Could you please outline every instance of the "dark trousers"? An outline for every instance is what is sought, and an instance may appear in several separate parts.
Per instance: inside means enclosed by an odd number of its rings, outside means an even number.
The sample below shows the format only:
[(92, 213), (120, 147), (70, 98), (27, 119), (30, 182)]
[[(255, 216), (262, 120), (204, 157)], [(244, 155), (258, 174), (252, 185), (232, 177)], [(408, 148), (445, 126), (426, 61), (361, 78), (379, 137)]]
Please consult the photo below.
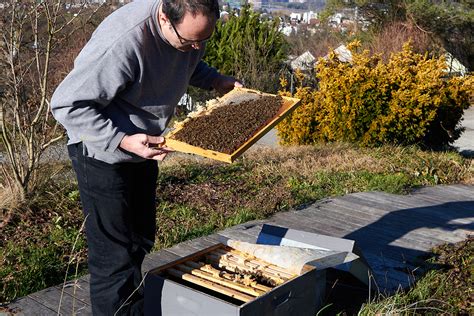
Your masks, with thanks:
[(130, 303), (123, 305), (125, 301), (139, 285), (142, 279), (141, 267), (145, 254), (149, 252), (153, 246), (156, 226), (155, 210), (156, 186), (158, 167), (156, 161), (151, 160), (139, 163), (129, 163), (109, 164), (83, 155), (82, 143), (67, 146), (68, 150), (77, 177), (84, 214), (86, 218), (85, 229), (88, 247), (88, 264), (90, 275), (90, 292), (93, 315), (143, 315), (143, 286), (129, 299)]

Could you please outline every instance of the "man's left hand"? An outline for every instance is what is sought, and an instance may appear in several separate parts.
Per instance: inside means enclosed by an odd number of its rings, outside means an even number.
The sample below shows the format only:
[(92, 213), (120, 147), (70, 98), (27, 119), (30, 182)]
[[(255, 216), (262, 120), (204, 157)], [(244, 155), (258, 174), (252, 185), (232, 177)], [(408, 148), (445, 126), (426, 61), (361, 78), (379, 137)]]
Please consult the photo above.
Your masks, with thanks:
[(220, 95), (223, 95), (230, 91), (235, 87), (243, 87), (243, 86), (239, 81), (232, 77), (230, 76), (220, 75), (213, 81), (212, 86)]

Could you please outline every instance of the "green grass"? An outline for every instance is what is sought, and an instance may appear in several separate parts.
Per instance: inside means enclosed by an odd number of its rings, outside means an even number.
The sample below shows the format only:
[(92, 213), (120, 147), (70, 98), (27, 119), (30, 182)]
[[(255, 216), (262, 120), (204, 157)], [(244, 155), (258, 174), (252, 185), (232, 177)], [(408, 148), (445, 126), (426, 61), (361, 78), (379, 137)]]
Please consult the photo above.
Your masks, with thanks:
[[(316, 201), (326, 197), (373, 190), (402, 194), (417, 186), (466, 182), (474, 183), (472, 161), (450, 152), (442, 153), (428, 152), (412, 147), (383, 147), (375, 149), (362, 149), (348, 145), (335, 144), (323, 146), (284, 148), (275, 150), (265, 149), (250, 152), (233, 164), (226, 164), (205, 160), (171, 158), (160, 166), (157, 194), (157, 231), (155, 249), (165, 248), (186, 240), (210, 234), (216, 231), (251, 220), (265, 218), (275, 213)], [(71, 255), (80, 262), (78, 275), (86, 273), (86, 247), (83, 237), (73, 252), (72, 245), (83, 220), (76, 183), (61, 172), (61, 176), (48, 181), (29, 203), (7, 211), (12, 217), (2, 231), (0, 262), (0, 302), (5, 302), (21, 296), (62, 282)], [(75, 277), (74, 262), (69, 270), (69, 276)]]
[(228, 217), (218, 213), (211, 213), (206, 216), (202, 216), (198, 210), (190, 207), (179, 205), (178, 206), (162, 203), (158, 209), (157, 216), (158, 230), (154, 250), (170, 247), (180, 242), (191, 239), (212, 234), (216, 230), (240, 224), (252, 220), (257, 219), (259, 215), (246, 209), (237, 210), (235, 213)]
[[(79, 230), (72, 228), (61, 228), (53, 227), (47, 236), (42, 232), (33, 230), (32, 234), (39, 237), (35, 239), (32, 238), (21, 243), (17, 241), (8, 241), (2, 248), (0, 275), (2, 282), (2, 301), (8, 301), (40, 290), (50, 286), (62, 283), (67, 270), (67, 261), (71, 260), (73, 264), (69, 266), (68, 279), (75, 278), (75, 265), (77, 261), (69, 255)], [(79, 269), (83, 272), (86, 268), (84, 253), (86, 247), (84, 238), (80, 238), (76, 246), (78, 249), (82, 249), (82, 253), (74, 253), (79, 261)]]
[(329, 196), (338, 196), (354, 192), (367, 191), (382, 191), (390, 193), (399, 194), (406, 193), (408, 189), (416, 184), (404, 173), (388, 174), (381, 174), (373, 173), (363, 170), (364, 171), (346, 172), (336, 172), (332, 171), (326, 172), (317, 172), (311, 177), (290, 177), (288, 180), (288, 186), (295, 200), (295, 204), (303, 204), (317, 200)]

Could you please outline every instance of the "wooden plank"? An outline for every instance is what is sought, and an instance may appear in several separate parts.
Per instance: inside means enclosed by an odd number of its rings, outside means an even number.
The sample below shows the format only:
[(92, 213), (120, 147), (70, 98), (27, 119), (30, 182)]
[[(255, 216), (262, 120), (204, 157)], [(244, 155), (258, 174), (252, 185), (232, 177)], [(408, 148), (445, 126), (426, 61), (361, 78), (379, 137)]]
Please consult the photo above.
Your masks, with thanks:
[[(383, 209), (384, 205), (381, 206), (379, 203), (369, 202), (368, 201), (362, 202), (360, 200), (354, 199), (349, 200), (345, 199), (337, 199), (326, 205), (329, 207), (341, 208), (351, 212), (355, 212), (363, 218), (367, 218), (367, 221), (371, 221), (375, 222), (381, 219), (389, 214), (406, 210), (410, 210), (410, 208), (405, 208), (405, 206), (402, 206), (393, 211), (388, 211)], [(406, 215), (405, 218), (410, 217), (409, 215)], [(418, 213), (415, 215), (419, 217)]]
[(313, 224), (311, 220), (302, 221), (299, 217), (295, 216), (293, 212), (285, 212), (283, 213), (278, 213), (270, 218), (268, 224), (271, 224), (284, 227), (293, 229), (306, 231), (312, 233), (317, 233), (320, 231)]
[(57, 315), (56, 311), (53, 310), (36, 301), (29, 297), (24, 297), (9, 304), (8, 307), (14, 315), (21, 316), (42, 316)]
[[(361, 192), (357, 197), (363, 200), (373, 201), (387, 206), (393, 207), (397, 210), (410, 209), (424, 207), (429, 207), (433, 205), (420, 203), (418, 200), (410, 195), (398, 195), (390, 194), (382, 192)], [(392, 209), (389, 210), (392, 211)]]
[(371, 288), (375, 288), (377, 293), (388, 295), (394, 294), (397, 290), (402, 289), (407, 289), (413, 284), (407, 278), (403, 278), (403, 280), (399, 279), (393, 279), (393, 273), (388, 271), (384, 273), (374, 273), (373, 278), (375, 285)]
[[(387, 206), (386, 201), (381, 200), (371, 195), (365, 195), (364, 197), (358, 196), (359, 197), (352, 196), (351, 202), (355, 207), (369, 214), (373, 214), (375, 209), (377, 214), (382, 210), (390, 210), (390, 213), (397, 212), (404, 212), (404, 216), (407, 217), (413, 216), (414, 221), (419, 221), (418, 215), (424, 216), (421, 222), (424, 223), (429, 223), (440, 226), (440, 220), (450, 221), (458, 219), (448, 205), (436, 205), (421, 207), (408, 207), (399, 203), (399, 208), (395, 210), (391, 210), (392, 206)], [(461, 216), (470, 216), (472, 211), (467, 210), (465, 211), (455, 211)], [(335, 203), (342, 204), (341, 199)]]
[[(428, 202), (425, 200), (420, 200), (417, 196), (413, 195), (403, 196), (384, 193), (376, 194), (372, 192), (365, 192), (362, 197), (368, 200), (377, 202), (380, 204), (389, 204), (396, 205), (398, 209), (419, 209), (443, 207), (448, 207), (456, 205), (459, 210), (469, 211), (473, 211), (474, 207), (471, 203), (472, 201), (464, 201), (457, 199), (453, 198), (453, 196), (448, 194), (445, 198), (440, 198), (436, 203), (432, 202)], [(440, 196), (433, 194), (429, 195), (425, 194), (424, 197), (433, 197)], [(444, 191), (439, 191), (445, 194), (447, 193)]]
[(435, 195), (415, 195), (417, 196), (413, 196), (421, 203), (429, 203), (432, 205), (444, 205), (452, 207), (453, 207), (455, 206), (458, 210), (472, 212), (473, 208), (473, 205), (474, 201), (455, 201), (451, 200), (447, 201), (447, 200)]
[(59, 291), (63, 290), (64, 288), (64, 292), (73, 297), (79, 300), (85, 304), (87, 305), (91, 305), (89, 288), (90, 286), (88, 278), (87, 279), (83, 278), (78, 279), (67, 282), (64, 286), (62, 285), (58, 285), (57, 287)]
[(371, 224), (371, 221), (358, 219), (360, 222), (355, 222), (347, 220), (341, 217), (340, 213), (333, 212), (333, 208), (332, 208), (327, 205), (322, 205), (317, 208), (312, 209), (311, 212), (303, 211), (293, 215), (300, 219), (302, 221), (307, 220), (308, 224), (312, 224), (316, 222), (321, 222), (335, 227), (341, 232), (338, 234), (342, 236), (346, 233), (352, 232), (353, 230), (357, 229), (362, 225), (367, 225)]
[(354, 216), (354, 212), (351, 217), (355, 221), (350, 221), (345, 218), (346, 214), (348, 215), (353, 210), (340, 210), (336, 211), (336, 207), (332, 205), (321, 205), (321, 206), (313, 210), (310, 218), (309, 212), (305, 212), (300, 214), (295, 214), (295, 216), (307, 217), (310, 222), (313, 218), (316, 221), (320, 221), (326, 223), (335, 223), (331, 225), (346, 231), (350, 232), (356, 229), (370, 225), (378, 221), (378, 216), (373, 219), (368, 217), (362, 218)]
[[(470, 230), (465, 230), (456, 228), (452, 230), (450, 229), (448, 230), (444, 227), (429, 227), (425, 228), (416, 228), (417, 233), (424, 234), (432, 238), (441, 241), (437, 245), (445, 243), (456, 243), (466, 239), (470, 234), (471, 236), (474, 231)], [(408, 234), (408, 238), (409, 237), (412, 232)]]
[[(370, 264), (370, 266), (375, 276), (379, 286), (383, 287), (388, 286), (392, 287), (395, 285), (401, 285), (404, 287), (408, 286), (409, 284), (413, 282), (413, 275), (409, 273), (412, 267), (407, 267), (403, 262), (391, 259), (379, 254), (372, 253), (368, 253), (364, 256)], [(379, 277), (383, 276), (383, 278)]]
[(331, 217), (340, 222), (348, 221), (354, 226), (354, 230), (348, 234), (354, 235), (355, 232), (360, 232), (365, 231), (364, 235), (371, 236), (377, 236), (379, 244), (381, 242), (387, 243), (392, 242), (403, 241), (398, 245), (420, 250), (430, 249), (435, 244), (432, 239), (422, 234), (416, 233), (412, 233), (408, 236), (402, 222), (396, 223), (389, 223), (383, 224), (383, 222), (373, 222), (368, 224), (358, 217), (355, 217), (348, 213), (340, 212), (340, 213), (332, 208)]
[(149, 256), (145, 257), (143, 262), (141, 268), (142, 275), (151, 270), (157, 267), (157, 265), (154, 260), (153, 261)]
[(459, 210), (468, 211), (472, 211), (474, 202), (471, 198), (455, 199), (450, 195), (445, 196), (445, 192), (441, 191), (437, 194), (429, 194), (431, 195), (426, 194), (420, 195), (422, 194), (414, 194), (412, 198), (416, 198), (421, 203), (430, 203), (433, 205), (441, 205), (439, 204), (448, 205), (455, 205)]
[[(454, 184), (456, 185), (443, 186), (443, 188), (446, 187), (451, 187), (457, 190), (458, 190), (459, 194), (468, 200), (474, 201), (473, 191), (474, 189), (474, 185), (468, 185), (458, 184)], [(441, 186), (438, 190), (442, 190)]]
[[(413, 219), (410, 226), (414, 226), (417, 223), (422, 223), (424, 226), (436, 229), (440, 228), (448, 230), (452, 230), (456, 228), (455, 226), (463, 225), (468, 230), (472, 230), (474, 227), (472, 219), (473, 210), (465, 210), (465, 211), (457, 209), (455, 204), (450, 205), (448, 204), (443, 204), (426, 207), (414, 208), (399, 210), (390, 214), (394, 219), (396, 217), (401, 218), (401, 213), (404, 217)], [(462, 232), (458, 233), (454, 230), (453, 235), (462, 236), (466, 234)], [(461, 219), (467, 219), (464, 221)]]
[[(388, 242), (380, 242), (380, 236), (375, 234), (371, 234), (370, 232), (366, 232), (363, 236), (359, 236), (359, 238), (348, 238), (351, 239), (356, 240), (358, 246), (362, 251), (364, 255), (371, 253), (377, 253), (378, 256), (383, 255), (383, 256), (392, 260), (400, 262), (405, 261), (407, 267), (415, 268), (411, 264), (411, 262), (406, 258), (412, 258), (411, 254), (416, 255), (426, 254), (428, 252), (424, 250), (414, 250), (409, 248), (396, 246), (397, 245), (389, 245)], [(334, 235), (327, 231), (326, 225), (319, 223), (315, 224), (317, 225), (313, 225), (313, 232), (319, 233), (331, 236), (338, 237), (343, 237), (345, 236)], [(276, 224), (294, 228), (289, 225), (284, 225), (281, 220), (274, 223)], [(315, 232), (314, 228), (317, 228)]]
[[(432, 190), (429, 194), (423, 193), (425, 194), (421, 194), (415, 191), (415, 192), (410, 195), (414, 198), (415, 198), (419, 197), (417, 196), (430, 197), (430, 200), (433, 199), (433, 202), (429, 202), (433, 204), (442, 204), (449, 203), (457, 200), (453, 199), (453, 195), (451, 194), (446, 194), (442, 191), (438, 191)], [(420, 203), (426, 203), (423, 199)], [(458, 199), (461, 200), (463, 199)]]
[[(342, 222), (346, 220), (360, 226), (358, 230), (354, 230), (351, 234), (344, 237), (352, 239), (356, 239), (357, 235), (361, 235), (359, 239), (367, 238), (367, 240), (373, 240), (372, 235), (377, 237), (377, 242), (381, 242), (409, 249), (428, 251), (435, 246), (447, 242), (457, 242), (466, 238), (467, 233), (458, 232), (454, 231), (450, 234), (446, 234), (445, 228), (436, 225), (425, 227), (422, 225), (427, 223), (423, 217), (409, 219), (405, 220), (402, 216), (395, 216), (396, 212), (391, 212), (386, 217), (381, 219), (377, 222), (364, 226), (363, 220), (358, 222), (358, 218), (352, 218), (351, 215), (342, 213), (337, 220)], [(330, 210), (332, 218), (339, 211), (332, 207)], [(423, 223), (420, 227), (414, 226), (414, 223)]]
[(209, 247), (214, 246), (220, 243), (218, 236), (214, 235), (213, 237), (202, 237), (195, 239), (186, 241), (178, 244), (170, 248), (166, 249), (169, 252), (177, 255), (181, 257), (188, 256), (196, 252)]
[(353, 207), (366, 212), (375, 216), (379, 216), (380, 217), (385, 216), (389, 212), (395, 211), (400, 209), (393, 206), (387, 205), (389, 204), (384, 204), (380, 207), (375, 207), (374, 202), (369, 202), (363, 197), (356, 195), (349, 195), (340, 198), (342, 199), (337, 199), (338, 203), (346, 203), (348, 208), (352, 205)]
[(154, 266), (153, 267), (152, 269), (158, 267), (159, 267), (174, 261), (180, 258), (181, 257), (177, 255), (166, 250), (160, 250), (160, 251), (152, 253), (151, 253), (146, 256), (148, 260), (150, 260)]
[(61, 291), (56, 287), (52, 287), (29, 295), (27, 296), (36, 301), (41, 303), (47, 307), (64, 315), (86, 315), (91, 314), (91, 306), (78, 299), (73, 297), (67, 293), (64, 293), (61, 300)]
[(417, 199), (421, 204), (428, 203), (431, 205), (447, 204), (451, 204), (456, 203), (457, 207), (462, 210), (466, 210), (468, 211), (472, 210), (472, 202), (474, 201), (468, 200), (459, 200), (461, 201), (452, 200), (452, 198), (448, 200), (448, 199), (442, 196), (438, 195), (428, 195), (414, 194), (413, 197)]
[(347, 196), (348, 199), (354, 199), (356, 203), (363, 203), (363, 205), (369, 206), (371, 205), (366, 203), (372, 203), (377, 205), (377, 208), (387, 212), (392, 211), (409, 208), (414, 208), (419, 206), (415, 201), (411, 201), (407, 195), (406, 199), (402, 200), (395, 201), (395, 200), (390, 201), (390, 199), (386, 195), (373, 192), (361, 192), (353, 195), (352, 194)]
[(222, 231), (220, 231), (216, 234), (222, 237), (227, 238), (234, 239), (246, 242), (255, 243), (257, 239), (259, 233), (261, 229), (261, 226), (259, 225), (249, 228), (244, 227), (246, 226), (238, 225)]
[(287, 217), (287, 222), (292, 222), (301, 227), (314, 227), (321, 224), (325, 226), (325, 231), (335, 232), (334, 236), (342, 236), (347, 233), (351, 232), (352, 230), (357, 228), (357, 226), (350, 222), (346, 221), (342, 222), (334, 222), (332, 214), (326, 212), (320, 208), (315, 207), (310, 210), (306, 210), (298, 211), (287, 214), (283, 213), (275, 218), (281, 219), (283, 217)]
[[(339, 237), (343, 236), (349, 232), (347, 231), (327, 224), (320, 221), (311, 221), (307, 220), (306, 223), (311, 226), (311, 232), (327, 235), (335, 237)], [(284, 217), (281, 216), (273, 218), (270, 222), (280, 226), (289, 227), (287, 228), (303, 229), (304, 231), (304, 226), (305, 225), (301, 224), (302, 220), (297, 220), (296, 216), (288, 217)]]
[[(406, 232), (417, 222), (426, 223), (426, 219), (421, 216), (409, 216), (400, 213), (399, 216), (394, 215), (397, 211), (385, 214), (393, 219), (386, 219), (355, 208), (352, 208), (352, 204), (348, 205), (335, 200), (334, 203), (330, 205), (326, 205), (321, 208), (324, 209), (334, 217), (342, 220), (346, 219), (350, 222), (359, 227), (358, 229), (369, 225), (384, 235), (386, 235), (387, 228), (390, 227), (390, 232), (396, 232), (401, 235), (407, 240), (412, 240), (425, 249), (429, 249), (438, 244), (445, 241), (434, 238), (428, 234), (415, 231)], [(385, 225), (381, 223), (384, 221), (388, 223)], [(369, 224), (366, 222), (372, 222)]]
[[(380, 247), (384, 247), (390, 243), (392, 243), (403, 248), (424, 251), (431, 248), (431, 245), (424, 245), (422, 241), (414, 242), (405, 235), (405, 231), (400, 232), (392, 227), (389, 229), (371, 224), (367, 224), (363, 222), (357, 223), (348, 216), (343, 216), (335, 217), (335, 211), (329, 214), (325, 212), (321, 212), (318, 216), (318, 219), (326, 225), (329, 225), (335, 227), (342, 227), (349, 226), (353, 229), (345, 228), (348, 234), (357, 231), (364, 232), (357, 240), (359, 245), (363, 241), (365, 245), (369, 245), (376, 248)], [(299, 216), (306, 217), (303, 215), (293, 214), (293, 218)], [(348, 238), (352, 240), (357, 238)], [(378, 238), (370, 238), (374, 236)], [(349, 222), (351, 224), (345, 224)], [(394, 255), (398, 255), (395, 252)]]
[(459, 200), (464, 199), (473, 200), (473, 195), (472, 193), (474, 189), (474, 186), (449, 185), (439, 185), (441, 186), (436, 186), (430, 187), (428, 188), (433, 188), (432, 189), (433, 194), (437, 195), (442, 193), (444, 197), (445, 196), (451, 197), (451, 199)]
[(176, 260), (169, 262), (154, 269), (149, 272), (152, 273), (160, 273), (165, 270), (175, 265), (183, 263), (186, 261), (192, 260), (193, 261), (198, 259), (204, 255), (204, 254), (208, 253), (213, 250), (224, 246), (221, 244), (217, 244), (200, 250), (198, 251), (193, 252), (186, 256), (182, 257), (183, 256), (179, 256)]
[(369, 198), (374, 199), (379, 199), (386, 202), (391, 203), (396, 203), (401, 206), (408, 204), (411, 208), (420, 208), (429, 206), (433, 206), (441, 204), (450, 204), (454, 203), (459, 204), (461, 209), (472, 210), (473, 208), (470, 202), (474, 202), (473, 197), (469, 196), (464, 196), (458, 197), (446, 190), (432, 190), (431, 194), (420, 194), (424, 197), (432, 197), (437, 199), (436, 203), (419, 200), (418, 196), (420, 196), (416, 191), (412, 194), (408, 195), (397, 195), (385, 193), (380, 192), (376, 194), (372, 192), (372, 194), (368, 193)]

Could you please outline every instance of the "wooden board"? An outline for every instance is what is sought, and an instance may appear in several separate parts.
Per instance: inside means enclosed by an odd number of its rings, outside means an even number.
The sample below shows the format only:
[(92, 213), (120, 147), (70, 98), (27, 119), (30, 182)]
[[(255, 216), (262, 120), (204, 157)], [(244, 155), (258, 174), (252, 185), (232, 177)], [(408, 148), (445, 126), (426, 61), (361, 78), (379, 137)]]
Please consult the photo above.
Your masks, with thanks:
[(67, 293), (63, 293), (62, 299), (61, 296), (61, 290), (57, 287), (52, 287), (29, 295), (27, 296), (38, 302), (50, 309), (56, 311), (57, 315), (91, 315), (91, 306), (87, 303), (82, 300), (72, 296)]
[[(283, 96), (282, 95), (283, 103), (278, 113), (259, 130), (254, 132), (252, 137), (238, 148), (231, 154), (227, 154), (194, 146), (184, 142), (173, 139), (173, 135), (184, 127), (175, 128), (165, 136), (167, 146), (177, 151), (187, 153), (194, 154), (220, 161), (231, 163), (239, 157), (256, 142), (268, 132), (283, 119), (299, 106), (300, 102), (300, 99)], [(255, 90), (240, 88), (236, 88), (218, 100), (224, 104), (231, 103), (233, 99), (237, 99), (244, 94), (257, 94), (263, 96), (273, 96), (277, 97), (276, 95), (265, 93)]]
[[(22, 316), (38, 316), (53, 315), (57, 315), (57, 311), (49, 308), (37, 301), (27, 296), (26, 296), (11, 303), (7, 306), (13, 315)], [(10, 314), (6, 312), (3, 315), (3, 310), (0, 315), (9, 316)]]

